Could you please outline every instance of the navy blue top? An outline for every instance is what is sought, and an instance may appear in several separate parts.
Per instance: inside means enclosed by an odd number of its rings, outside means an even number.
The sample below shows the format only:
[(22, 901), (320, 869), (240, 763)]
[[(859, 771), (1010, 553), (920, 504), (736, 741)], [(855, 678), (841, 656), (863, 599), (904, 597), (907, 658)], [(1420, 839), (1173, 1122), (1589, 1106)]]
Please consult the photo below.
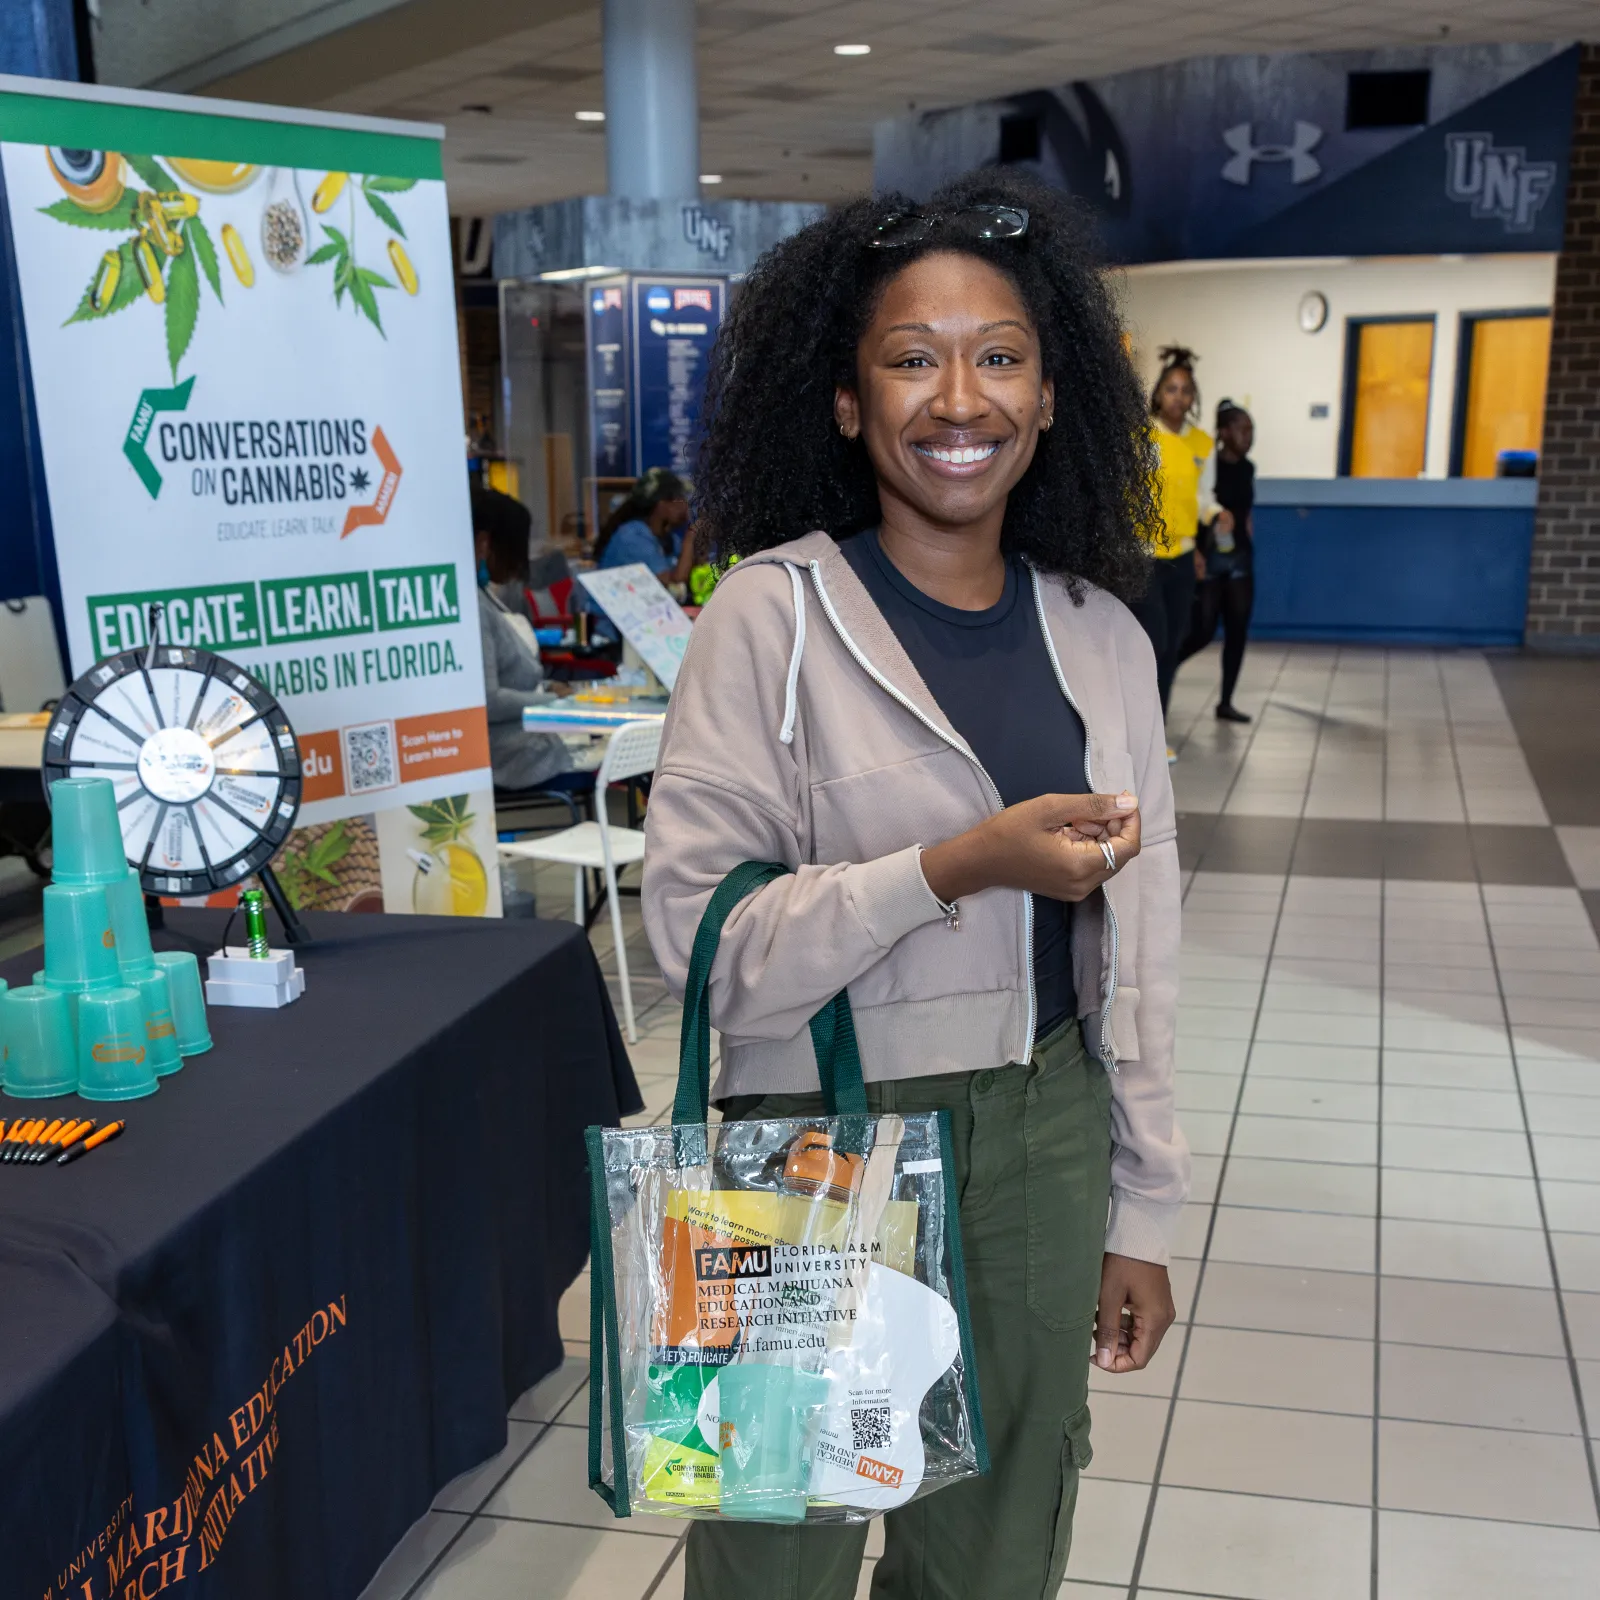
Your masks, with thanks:
[[(978, 612), (950, 607), (922, 593), (892, 563), (881, 549), (876, 529), (845, 539), (840, 549), (890, 625), (933, 698), (991, 777), (1006, 807), (1050, 793), (1085, 793), (1085, 732), (1080, 718), (1062, 692), (1045, 644), (1028, 573), (1018, 562), (1008, 561), (1003, 595), (995, 606)], [(1034, 978), (1039, 1037), (1077, 1013), (1071, 960), (1069, 904), (1034, 895)]]

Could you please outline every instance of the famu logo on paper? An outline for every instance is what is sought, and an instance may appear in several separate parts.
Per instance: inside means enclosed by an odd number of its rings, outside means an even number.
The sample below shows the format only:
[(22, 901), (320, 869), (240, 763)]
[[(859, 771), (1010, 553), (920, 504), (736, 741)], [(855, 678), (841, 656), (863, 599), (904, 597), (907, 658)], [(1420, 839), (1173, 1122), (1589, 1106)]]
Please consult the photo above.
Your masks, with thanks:
[(169, 476), (180, 482), (186, 473), (189, 493), (194, 500), (218, 499), (228, 508), (268, 508), (301, 504), (345, 511), (339, 537), (347, 537), (359, 527), (383, 524), (398, 489), (403, 469), (381, 427), (360, 418), (298, 417), (215, 417), (188, 414), (196, 378), (173, 387), (142, 390), (122, 450), (151, 497), (158, 499)]

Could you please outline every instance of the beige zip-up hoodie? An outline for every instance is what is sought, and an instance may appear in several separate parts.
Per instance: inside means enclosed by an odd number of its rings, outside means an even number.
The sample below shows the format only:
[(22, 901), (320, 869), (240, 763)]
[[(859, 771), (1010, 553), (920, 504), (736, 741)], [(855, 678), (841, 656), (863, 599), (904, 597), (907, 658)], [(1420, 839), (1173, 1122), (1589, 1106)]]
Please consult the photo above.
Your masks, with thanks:
[[(818, 1079), (807, 1020), (847, 985), (868, 1081), (997, 1068), (1029, 1059), (1037, 1022), (1032, 981), (1030, 896), (998, 887), (963, 899), (954, 926), (922, 877), (920, 849), (966, 831), (1003, 808), (994, 785), (929, 693), (890, 627), (829, 535), (818, 532), (740, 562), (724, 579), (697, 621), (674, 689), (646, 824), (643, 911), (652, 946), (669, 985), (681, 996), (695, 932), (710, 894), (729, 870), (747, 859), (781, 862), (794, 870), (739, 904), (723, 930), (711, 981), (711, 1019), (723, 1036), (718, 1095), (816, 1090)], [(1033, 595), (1061, 685), (1087, 729), (1085, 792), (1135, 791), (1141, 801), (1142, 853), (1072, 913), (1075, 983), (1087, 1045), (1113, 1073), (1113, 1190), (1106, 1249), (1164, 1263), (1189, 1184), (1188, 1148), (1174, 1121), (1172, 1074), (1181, 907), (1175, 817), (1151, 647), (1128, 609), (1096, 588), (1076, 607), (1060, 580), (1033, 574)]]

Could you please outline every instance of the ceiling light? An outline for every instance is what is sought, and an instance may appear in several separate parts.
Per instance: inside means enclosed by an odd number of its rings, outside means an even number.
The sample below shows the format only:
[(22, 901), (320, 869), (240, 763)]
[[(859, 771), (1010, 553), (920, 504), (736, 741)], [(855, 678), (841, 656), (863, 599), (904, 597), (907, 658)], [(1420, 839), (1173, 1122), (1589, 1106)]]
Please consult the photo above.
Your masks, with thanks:
[(847, 43), (833, 46), (834, 54), (842, 56), (865, 56), (871, 52), (871, 46), (867, 44)]
[(575, 119), (582, 122), (599, 123), (605, 121), (605, 112), (600, 110), (579, 110), (575, 112)]
[(699, 178), (699, 182), (704, 185), (713, 185), (723, 183), (723, 176), (718, 173), (702, 173)]
[(595, 265), (545, 271), (539, 274), (540, 281), (558, 282), (618, 275), (622, 269), (603, 265)]

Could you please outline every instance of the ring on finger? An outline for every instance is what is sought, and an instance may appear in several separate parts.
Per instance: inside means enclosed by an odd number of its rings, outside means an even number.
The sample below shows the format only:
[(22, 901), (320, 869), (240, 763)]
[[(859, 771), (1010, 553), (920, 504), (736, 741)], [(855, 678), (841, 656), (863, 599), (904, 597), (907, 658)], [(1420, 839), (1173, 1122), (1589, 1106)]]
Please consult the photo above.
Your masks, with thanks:
[(1113, 846), (1106, 839), (1099, 839), (1098, 843), (1102, 854), (1105, 860), (1108, 871), (1114, 873), (1119, 869)]

